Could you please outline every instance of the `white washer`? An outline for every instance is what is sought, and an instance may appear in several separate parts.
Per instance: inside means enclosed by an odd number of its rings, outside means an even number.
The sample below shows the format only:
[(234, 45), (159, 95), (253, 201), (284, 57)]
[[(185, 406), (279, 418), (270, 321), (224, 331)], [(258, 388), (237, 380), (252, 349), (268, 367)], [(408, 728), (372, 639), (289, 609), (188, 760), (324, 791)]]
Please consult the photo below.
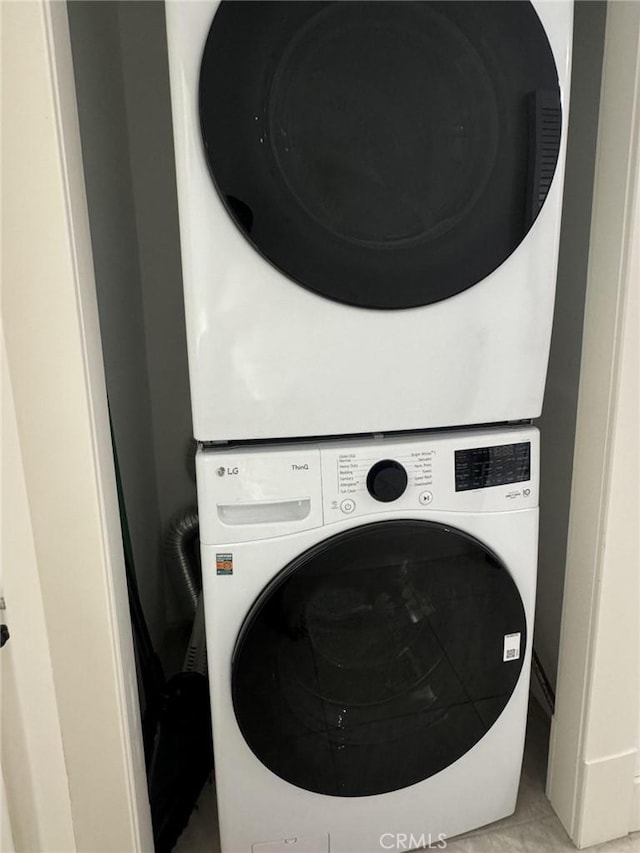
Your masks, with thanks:
[(197, 457), (204, 594), (219, 818), (223, 853), (367, 853), (424, 846), (507, 816), (515, 809), (525, 734), (537, 563), (539, 436), (535, 427), (413, 435), (355, 443), (349, 441), (201, 451)]
[(566, 143), (573, 8), (571, 1), (507, 3), (450, 2), (268, 3), (167, 0), (166, 13), (194, 429), (197, 440), (210, 441), (342, 435), (505, 422), (537, 417), (541, 410), (552, 322)]

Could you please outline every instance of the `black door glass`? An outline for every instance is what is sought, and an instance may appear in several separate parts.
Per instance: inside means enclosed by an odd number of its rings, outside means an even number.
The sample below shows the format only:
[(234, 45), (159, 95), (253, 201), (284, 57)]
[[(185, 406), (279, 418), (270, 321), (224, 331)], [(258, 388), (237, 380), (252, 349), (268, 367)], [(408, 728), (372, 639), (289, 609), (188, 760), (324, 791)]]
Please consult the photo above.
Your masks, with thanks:
[[(360, 527), (322, 542), (289, 565), (265, 588), (247, 617), (238, 638), (232, 662), (232, 693), (236, 717), (244, 738), (258, 759), (278, 776), (305, 790), (343, 797), (373, 795), (401, 789), (432, 776), (457, 761), (486, 734), (506, 706), (520, 676), (526, 641), (526, 621), (520, 595), (507, 569), (488, 549), (462, 532), (432, 523), (406, 520), (377, 523)], [(519, 635), (520, 653), (504, 661), (505, 635)]]
[(432, 303), (465, 290), (490, 274), (517, 248), (535, 220), (551, 184), (560, 145), (561, 106), (556, 66), (542, 25), (530, 2), (403, 2), (221, 2), (213, 21), (202, 58), (199, 100), (203, 140), (212, 178), (233, 219), (258, 251), (292, 280), (332, 300), (369, 308), (407, 308)]

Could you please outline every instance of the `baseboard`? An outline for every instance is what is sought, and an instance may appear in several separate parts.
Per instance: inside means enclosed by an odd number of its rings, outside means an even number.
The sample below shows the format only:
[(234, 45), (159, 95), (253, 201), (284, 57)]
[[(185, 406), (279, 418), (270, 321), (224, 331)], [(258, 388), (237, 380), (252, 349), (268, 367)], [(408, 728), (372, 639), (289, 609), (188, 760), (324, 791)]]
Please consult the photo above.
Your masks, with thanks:
[(635, 777), (634, 784), (632, 812), (630, 830), (631, 832), (640, 831), (640, 775)]
[(579, 796), (580, 810), (577, 816), (575, 836), (571, 838), (579, 849), (601, 843), (627, 835), (630, 830), (630, 783), (634, 778), (638, 750), (634, 749), (627, 752), (582, 763)]

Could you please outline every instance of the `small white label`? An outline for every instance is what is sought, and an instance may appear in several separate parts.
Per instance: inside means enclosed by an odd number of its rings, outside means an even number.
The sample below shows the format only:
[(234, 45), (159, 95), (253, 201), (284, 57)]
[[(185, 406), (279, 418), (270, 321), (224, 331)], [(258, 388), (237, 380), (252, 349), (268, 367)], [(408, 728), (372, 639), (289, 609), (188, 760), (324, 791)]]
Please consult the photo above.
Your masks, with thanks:
[(521, 634), (519, 633), (510, 634), (504, 635), (504, 641), (503, 662), (511, 661), (519, 659), (520, 655), (520, 646)]

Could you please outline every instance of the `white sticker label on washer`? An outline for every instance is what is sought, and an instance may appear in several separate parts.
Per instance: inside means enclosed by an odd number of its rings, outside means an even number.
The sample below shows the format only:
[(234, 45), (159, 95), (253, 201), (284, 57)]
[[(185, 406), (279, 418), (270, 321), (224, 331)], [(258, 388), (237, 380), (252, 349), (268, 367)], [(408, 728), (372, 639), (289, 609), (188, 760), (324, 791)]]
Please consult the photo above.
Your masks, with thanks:
[(504, 641), (503, 662), (515, 660), (519, 659), (520, 655), (520, 647), (521, 633), (513, 633), (511, 634), (504, 635)]

